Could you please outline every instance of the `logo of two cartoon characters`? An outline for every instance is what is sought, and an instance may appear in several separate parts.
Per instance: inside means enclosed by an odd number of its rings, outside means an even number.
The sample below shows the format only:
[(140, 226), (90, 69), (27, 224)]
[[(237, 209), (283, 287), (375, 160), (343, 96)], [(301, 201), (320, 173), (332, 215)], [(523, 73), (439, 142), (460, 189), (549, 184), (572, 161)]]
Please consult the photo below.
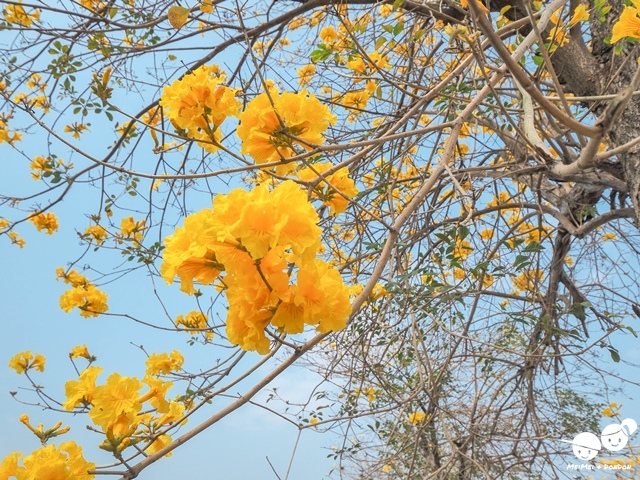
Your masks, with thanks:
[(638, 424), (632, 419), (628, 418), (619, 423), (611, 424), (606, 426), (602, 431), (600, 440), (595, 434), (588, 432), (582, 432), (575, 436), (572, 442), (564, 441), (572, 444), (574, 454), (578, 459), (586, 461), (595, 458), (599, 451), (603, 447), (611, 451), (619, 451), (625, 447), (632, 433), (637, 430)]

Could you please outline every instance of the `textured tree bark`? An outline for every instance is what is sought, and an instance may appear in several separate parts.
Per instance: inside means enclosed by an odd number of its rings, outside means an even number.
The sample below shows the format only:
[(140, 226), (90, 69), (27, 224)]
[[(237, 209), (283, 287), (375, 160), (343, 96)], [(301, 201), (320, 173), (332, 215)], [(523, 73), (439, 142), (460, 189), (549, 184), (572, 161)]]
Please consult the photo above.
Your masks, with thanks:
[[(640, 49), (635, 45), (627, 45), (618, 55), (614, 55), (614, 47), (604, 42), (611, 34), (612, 25), (618, 18), (624, 6), (623, 2), (613, 1), (605, 22), (600, 22), (592, 12), (588, 30), (592, 37), (590, 49), (585, 42), (580, 32), (572, 31), (570, 42), (552, 53), (551, 58), (552, 65), (566, 91), (577, 96), (587, 96), (617, 94), (629, 85), (637, 67), (636, 57), (640, 54)], [(600, 168), (596, 168), (596, 172), (612, 174), (626, 183), (626, 192), (619, 192), (623, 198), (629, 198), (635, 211), (635, 224), (640, 227), (640, 143), (619, 155), (619, 166), (610, 162)], [(609, 142), (610, 148), (620, 147), (640, 136), (640, 97), (633, 97), (621, 117), (609, 131)], [(507, 6), (512, 8), (505, 14), (513, 21), (529, 16), (522, 0), (498, 0), (490, 2), (490, 9), (495, 12)], [(609, 101), (584, 102), (594, 113), (599, 114), (607, 107)], [(591, 190), (588, 202), (574, 197), (572, 201), (586, 206), (590, 202), (594, 206), (601, 196), (593, 196)], [(591, 0), (589, 6), (592, 10), (595, 3)], [(620, 207), (626, 207), (622, 201)], [(542, 32), (546, 39), (547, 32)], [(527, 33), (528, 27), (522, 33)]]

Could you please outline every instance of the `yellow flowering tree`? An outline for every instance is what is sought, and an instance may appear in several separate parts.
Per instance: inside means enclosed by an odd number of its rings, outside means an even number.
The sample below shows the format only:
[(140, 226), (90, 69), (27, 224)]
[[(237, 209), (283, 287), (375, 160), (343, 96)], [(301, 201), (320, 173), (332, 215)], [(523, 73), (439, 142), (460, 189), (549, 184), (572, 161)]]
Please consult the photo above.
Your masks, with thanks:
[[(60, 0), (52, 4), (3, 1), (0, 16), (0, 146), (5, 161), (0, 179), (0, 247), (16, 294), (7, 301), (24, 309), (40, 306), (66, 323), (74, 343), (66, 352), (24, 350), (13, 337), (5, 361), (20, 388), (11, 386), (12, 398), (52, 415), (34, 426), (25, 412), (14, 420), (34, 443), (30, 452), (0, 451), (0, 479), (132, 478), (238, 410), (256, 404), (297, 431), (326, 433), (338, 475), (353, 478), (534, 478), (559, 476), (571, 455), (570, 440), (620, 416), (626, 398), (602, 398), (582, 388), (597, 376), (601, 393), (638, 373), (619, 368), (640, 313), (637, 239), (640, 216), (640, 71), (636, 46), (640, 38), (640, 2), (543, 0), (531, 2), (466, 0), (444, 2), (388, 1), (212, 2)], [(601, 465), (627, 467), (616, 472), (632, 479), (639, 461), (630, 448), (601, 454)], [(293, 372), (303, 366), (315, 384), (301, 384), (295, 401), (281, 394), (277, 382)], [(101, 341), (126, 339), (108, 359), (81, 333), (87, 324), (103, 332)], [(32, 287), (35, 278), (50, 278), (50, 289)], [(91, 440), (80, 441), (78, 424), (92, 432)], [(46, 386), (55, 375), (65, 376), (59, 389)], [(39, 335), (36, 325), (21, 332), (24, 339)], [(59, 367), (55, 355), (70, 362), (67, 369)]]

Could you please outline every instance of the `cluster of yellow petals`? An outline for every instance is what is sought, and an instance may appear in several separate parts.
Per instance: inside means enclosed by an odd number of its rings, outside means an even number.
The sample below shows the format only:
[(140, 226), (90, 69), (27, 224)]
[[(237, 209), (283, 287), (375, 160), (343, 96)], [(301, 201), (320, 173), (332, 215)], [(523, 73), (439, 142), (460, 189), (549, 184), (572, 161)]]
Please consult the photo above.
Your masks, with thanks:
[(358, 190), (353, 180), (348, 176), (349, 172), (347, 168), (342, 168), (335, 172), (325, 176), (323, 174), (329, 170), (332, 166), (329, 162), (324, 162), (304, 168), (298, 172), (298, 177), (302, 180), (308, 182), (316, 181), (320, 176), (322, 179), (316, 188), (314, 188), (313, 193), (314, 197), (322, 200), (324, 204), (330, 207), (332, 214), (336, 215), (344, 212), (349, 204), (349, 199), (357, 194)]
[(418, 411), (414, 412), (412, 412), (409, 416), (409, 422), (415, 425), (419, 424), (420, 423), (426, 419), (426, 414), (422, 412)]
[(22, 5), (22, 0), (19, 0), (19, 3), (7, 4), (4, 9), (3, 15), (8, 24), (15, 24), (29, 28), (34, 21), (40, 21), (40, 10), (35, 9), (28, 13)]
[(147, 372), (148, 375), (154, 376), (162, 374), (168, 374), (174, 371), (179, 371), (182, 367), (184, 360), (183, 356), (177, 350), (173, 350), (170, 354), (166, 353), (158, 354), (153, 354), (149, 356), (146, 362)]
[(101, 291), (85, 277), (74, 270), (66, 273), (61, 266), (56, 272), (58, 278), (71, 285), (72, 289), (66, 291), (60, 298), (60, 306), (65, 312), (69, 312), (76, 307), (80, 309), (80, 315), (86, 318), (95, 317), (102, 313), (108, 311), (107, 301), (108, 295)]
[(86, 345), (78, 345), (80, 346), (73, 347), (69, 355), (70, 359), (78, 358), (82, 357), (88, 360), (92, 360), (94, 357), (91, 356)]
[[(270, 191), (265, 183), (249, 192), (239, 189), (215, 197), (212, 209), (203, 210), (187, 217), (184, 225), (166, 238), (160, 273), (171, 284), (176, 276), (180, 278), (182, 291), (190, 294), (195, 293), (194, 281), (207, 285), (212, 283), (224, 272), (220, 280), (224, 286), (229, 305), (226, 331), (229, 341), (246, 350), (257, 351), (263, 354), (269, 352), (269, 342), (263, 330), (270, 324), (287, 333), (301, 333), (306, 325), (317, 325), (317, 331), (324, 332), (343, 329), (350, 311), (349, 292), (338, 271), (316, 256), (321, 246), (318, 215), (302, 190), (297, 184), (289, 179)], [(292, 284), (294, 272), (297, 282)]]
[(96, 477), (89, 473), (96, 468), (95, 464), (84, 459), (82, 453), (82, 448), (72, 441), (61, 443), (59, 448), (54, 445), (49, 445), (36, 450), (29, 455), (22, 458), (21, 465), (19, 463), (21, 452), (15, 452), (6, 457), (0, 464), (0, 479), (14, 478), (18, 480), (50, 479), (61, 480), (91, 480)]
[(94, 241), (97, 245), (101, 245), (108, 236), (108, 232), (105, 228), (101, 226), (96, 224), (97, 225), (92, 225), (87, 228), (84, 233), (85, 237)]
[[(240, 115), (241, 122), (236, 131), (238, 136), (242, 141), (241, 153), (250, 155), (259, 164), (288, 159), (325, 142), (323, 134), (329, 126), (335, 123), (336, 117), (313, 95), (304, 90), (298, 93), (286, 92), (281, 94), (272, 87), (268, 92), (264, 92), (253, 99)], [(275, 172), (284, 173), (290, 171), (292, 167), (280, 166)]]
[(27, 370), (34, 369), (43, 372), (45, 367), (45, 356), (36, 353), (35, 358), (31, 352), (32, 351), (24, 351), (13, 356), (9, 362), (8, 366), (13, 369), (19, 374), (25, 373)]
[(179, 133), (187, 137), (201, 141), (199, 145), (209, 152), (218, 151), (222, 135), (219, 128), (227, 117), (237, 115), (241, 105), (236, 98), (236, 90), (224, 85), (225, 77), (217, 65), (199, 67), (191, 73), (165, 87), (160, 102), (163, 110)]
[(39, 231), (45, 230), (45, 233), (50, 235), (57, 231), (59, 227), (58, 220), (57, 216), (50, 212), (43, 212), (36, 215), (30, 217), (29, 219)]
[[(111, 374), (103, 385), (96, 385), (97, 377), (104, 369), (94, 366), (88, 366), (80, 375), (78, 379), (66, 382), (65, 391), (67, 399), (63, 404), (64, 410), (71, 411), (77, 408), (89, 408), (89, 417), (94, 424), (102, 429), (107, 437), (100, 447), (108, 451), (121, 451), (133, 444), (143, 441), (148, 441), (148, 453), (158, 449), (160, 444), (156, 442), (158, 429), (171, 423), (184, 421), (185, 404), (179, 401), (166, 399), (166, 395), (173, 385), (171, 381), (164, 381), (156, 376), (165, 373), (170, 373), (181, 369), (183, 358), (178, 352), (174, 351), (169, 354), (152, 354), (147, 362), (147, 375), (141, 380), (135, 377), (128, 377), (115, 373)], [(169, 435), (164, 435), (162, 440), (166, 443), (171, 441)], [(145, 385), (149, 388), (146, 393), (141, 393)]]
[(192, 335), (196, 335), (203, 332), (206, 341), (211, 342), (213, 339), (213, 332), (209, 328), (207, 315), (204, 314), (198, 311), (191, 311), (186, 316), (182, 315), (178, 315), (175, 322), (176, 326), (181, 326)]
[(640, 39), (640, 0), (632, 0), (634, 7), (629, 6), (625, 6), (621, 15), (617, 22), (613, 25), (612, 32), (611, 43), (615, 43), (626, 37), (630, 37), (636, 39)]
[(146, 221), (144, 219), (137, 221), (131, 216), (121, 219), (121, 234), (124, 239), (132, 240), (139, 243), (142, 239), (144, 230), (147, 230)]

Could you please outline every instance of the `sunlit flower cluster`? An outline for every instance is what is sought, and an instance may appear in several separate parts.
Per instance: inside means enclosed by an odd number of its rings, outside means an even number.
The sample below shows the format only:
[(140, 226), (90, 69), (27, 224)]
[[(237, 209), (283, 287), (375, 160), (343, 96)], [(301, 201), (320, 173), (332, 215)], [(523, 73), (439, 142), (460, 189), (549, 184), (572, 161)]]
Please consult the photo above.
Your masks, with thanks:
[[(177, 275), (181, 281), (181, 290), (191, 294), (195, 292), (194, 281), (204, 284), (212, 284), (223, 271), (219, 284), (225, 290), (229, 304), (226, 331), (229, 341), (245, 349), (265, 353), (269, 352), (269, 342), (263, 330), (270, 324), (287, 333), (301, 333), (306, 325), (317, 325), (317, 331), (324, 332), (343, 329), (350, 311), (349, 291), (338, 272), (324, 261), (316, 257), (321, 245), (317, 214), (298, 185), (292, 181), (286, 181), (270, 191), (266, 185), (262, 185), (249, 192), (240, 189), (215, 197), (213, 207), (186, 217), (184, 227), (180, 227), (166, 239), (161, 274), (170, 284)], [(295, 272), (296, 283), (292, 283)]]
[(61, 480), (90, 480), (96, 477), (89, 473), (96, 468), (94, 463), (86, 461), (82, 454), (82, 448), (73, 441), (63, 442), (58, 448), (54, 445), (49, 445), (33, 451), (30, 455), (23, 457), (20, 463), (21, 452), (15, 452), (6, 457), (0, 465), (0, 478), (5, 479), (14, 478), (18, 480), (50, 479)]
[(142, 239), (144, 230), (147, 230), (146, 221), (144, 219), (137, 221), (131, 216), (130, 217), (126, 217), (121, 220), (121, 234), (124, 239), (128, 240), (132, 240), (139, 243)]
[(160, 102), (163, 110), (179, 133), (186, 137), (192, 138), (200, 141), (199, 145), (209, 152), (218, 151), (222, 135), (220, 129), (221, 125), (227, 117), (237, 115), (241, 104), (236, 98), (236, 90), (224, 85), (225, 77), (217, 65), (199, 67), (191, 73), (165, 87)]
[(5, 5), (3, 13), (5, 20), (10, 24), (15, 24), (29, 28), (34, 21), (39, 21), (40, 17), (40, 10), (34, 9), (29, 12), (28, 13), (22, 5), (22, 0), (17, 3)]
[(313, 191), (314, 197), (321, 200), (330, 207), (332, 214), (336, 215), (344, 212), (349, 204), (349, 199), (354, 197), (359, 192), (353, 180), (348, 176), (349, 172), (347, 168), (342, 168), (326, 176), (322, 175), (333, 166), (328, 162), (324, 162), (301, 169), (298, 173), (299, 179), (310, 182), (322, 179)]
[(89, 238), (94, 241), (97, 245), (101, 245), (108, 236), (108, 233), (105, 228), (99, 225), (91, 225), (85, 230), (84, 235), (87, 238)]
[(100, 290), (85, 277), (73, 270), (67, 273), (61, 266), (56, 272), (58, 278), (71, 285), (71, 289), (64, 292), (60, 298), (60, 306), (66, 313), (76, 307), (80, 309), (80, 315), (86, 318), (95, 317), (108, 310), (107, 301), (108, 296)]
[(35, 358), (31, 352), (32, 351), (24, 351), (13, 356), (9, 362), (8, 366), (13, 369), (19, 374), (25, 373), (27, 370), (34, 369), (43, 372), (45, 367), (45, 356), (36, 353)]
[(58, 220), (57, 216), (50, 212), (43, 212), (28, 218), (34, 225), (38, 231), (45, 231), (45, 233), (50, 235), (57, 231), (59, 227)]
[(162, 374), (166, 375), (174, 371), (179, 371), (182, 367), (184, 359), (180, 352), (173, 350), (170, 354), (166, 353), (157, 354), (153, 354), (149, 356), (146, 362), (147, 372), (148, 375), (154, 376)]
[[(304, 90), (298, 93), (285, 92), (281, 94), (273, 88), (255, 97), (240, 115), (241, 122), (236, 131), (238, 136), (242, 141), (241, 153), (250, 155), (259, 164), (287, 159), (326, 142), (323, 134), (329, 126), (335, 123), (336, 117), (313, 95)], [(281, 174), (289, 171), (294, 166), (281, 166), (275, 170)]]
[[(111, 374), (103, 385), (96, 385), (97, 378), (104, 369), (90, 365), (80, 375), (78, 379), (66, 382), (65, 387), (66, 401), (62, 404), (65, 410), (72, 411), (79, 407), (89, 409), (89, 417), (94, 424), (102, 429), (106, 437), (100, 448), (113, 452), (120, 452), (129, 446), (144, 440), (151, 446), (147, 451), (150, 453), (160, 448), (160, 444), (156, 442), (156, 432), (160, 427), (177, 422), (182, 422), (186, 407), (183, 402), (165, 398), (174, 383), (157, 377), (161, 374), (166, 374), (180, 370), (183, 360), (180, 354), (175, 351), (170, 354), (152, 354), (147, 361), (147, 375), (141, 380), (135, 377), (128, 377), (115, 373)], [(165, 434), (163, 438), (163, 444), (170, 443), (171, 437)], [(141, 393), (145, 386), (149, 388), (146, 393)]]
[(213, 339), (213, 332), (210, 330), (202, 331), (208, 328), (208, 316), (198, 311), (192, 311), (185, 316), (183, 315), (178, 315), (175, 322), (176, 326), (181, 326), (193, 335), (203, 333), (206, 340), (210, 343)]

